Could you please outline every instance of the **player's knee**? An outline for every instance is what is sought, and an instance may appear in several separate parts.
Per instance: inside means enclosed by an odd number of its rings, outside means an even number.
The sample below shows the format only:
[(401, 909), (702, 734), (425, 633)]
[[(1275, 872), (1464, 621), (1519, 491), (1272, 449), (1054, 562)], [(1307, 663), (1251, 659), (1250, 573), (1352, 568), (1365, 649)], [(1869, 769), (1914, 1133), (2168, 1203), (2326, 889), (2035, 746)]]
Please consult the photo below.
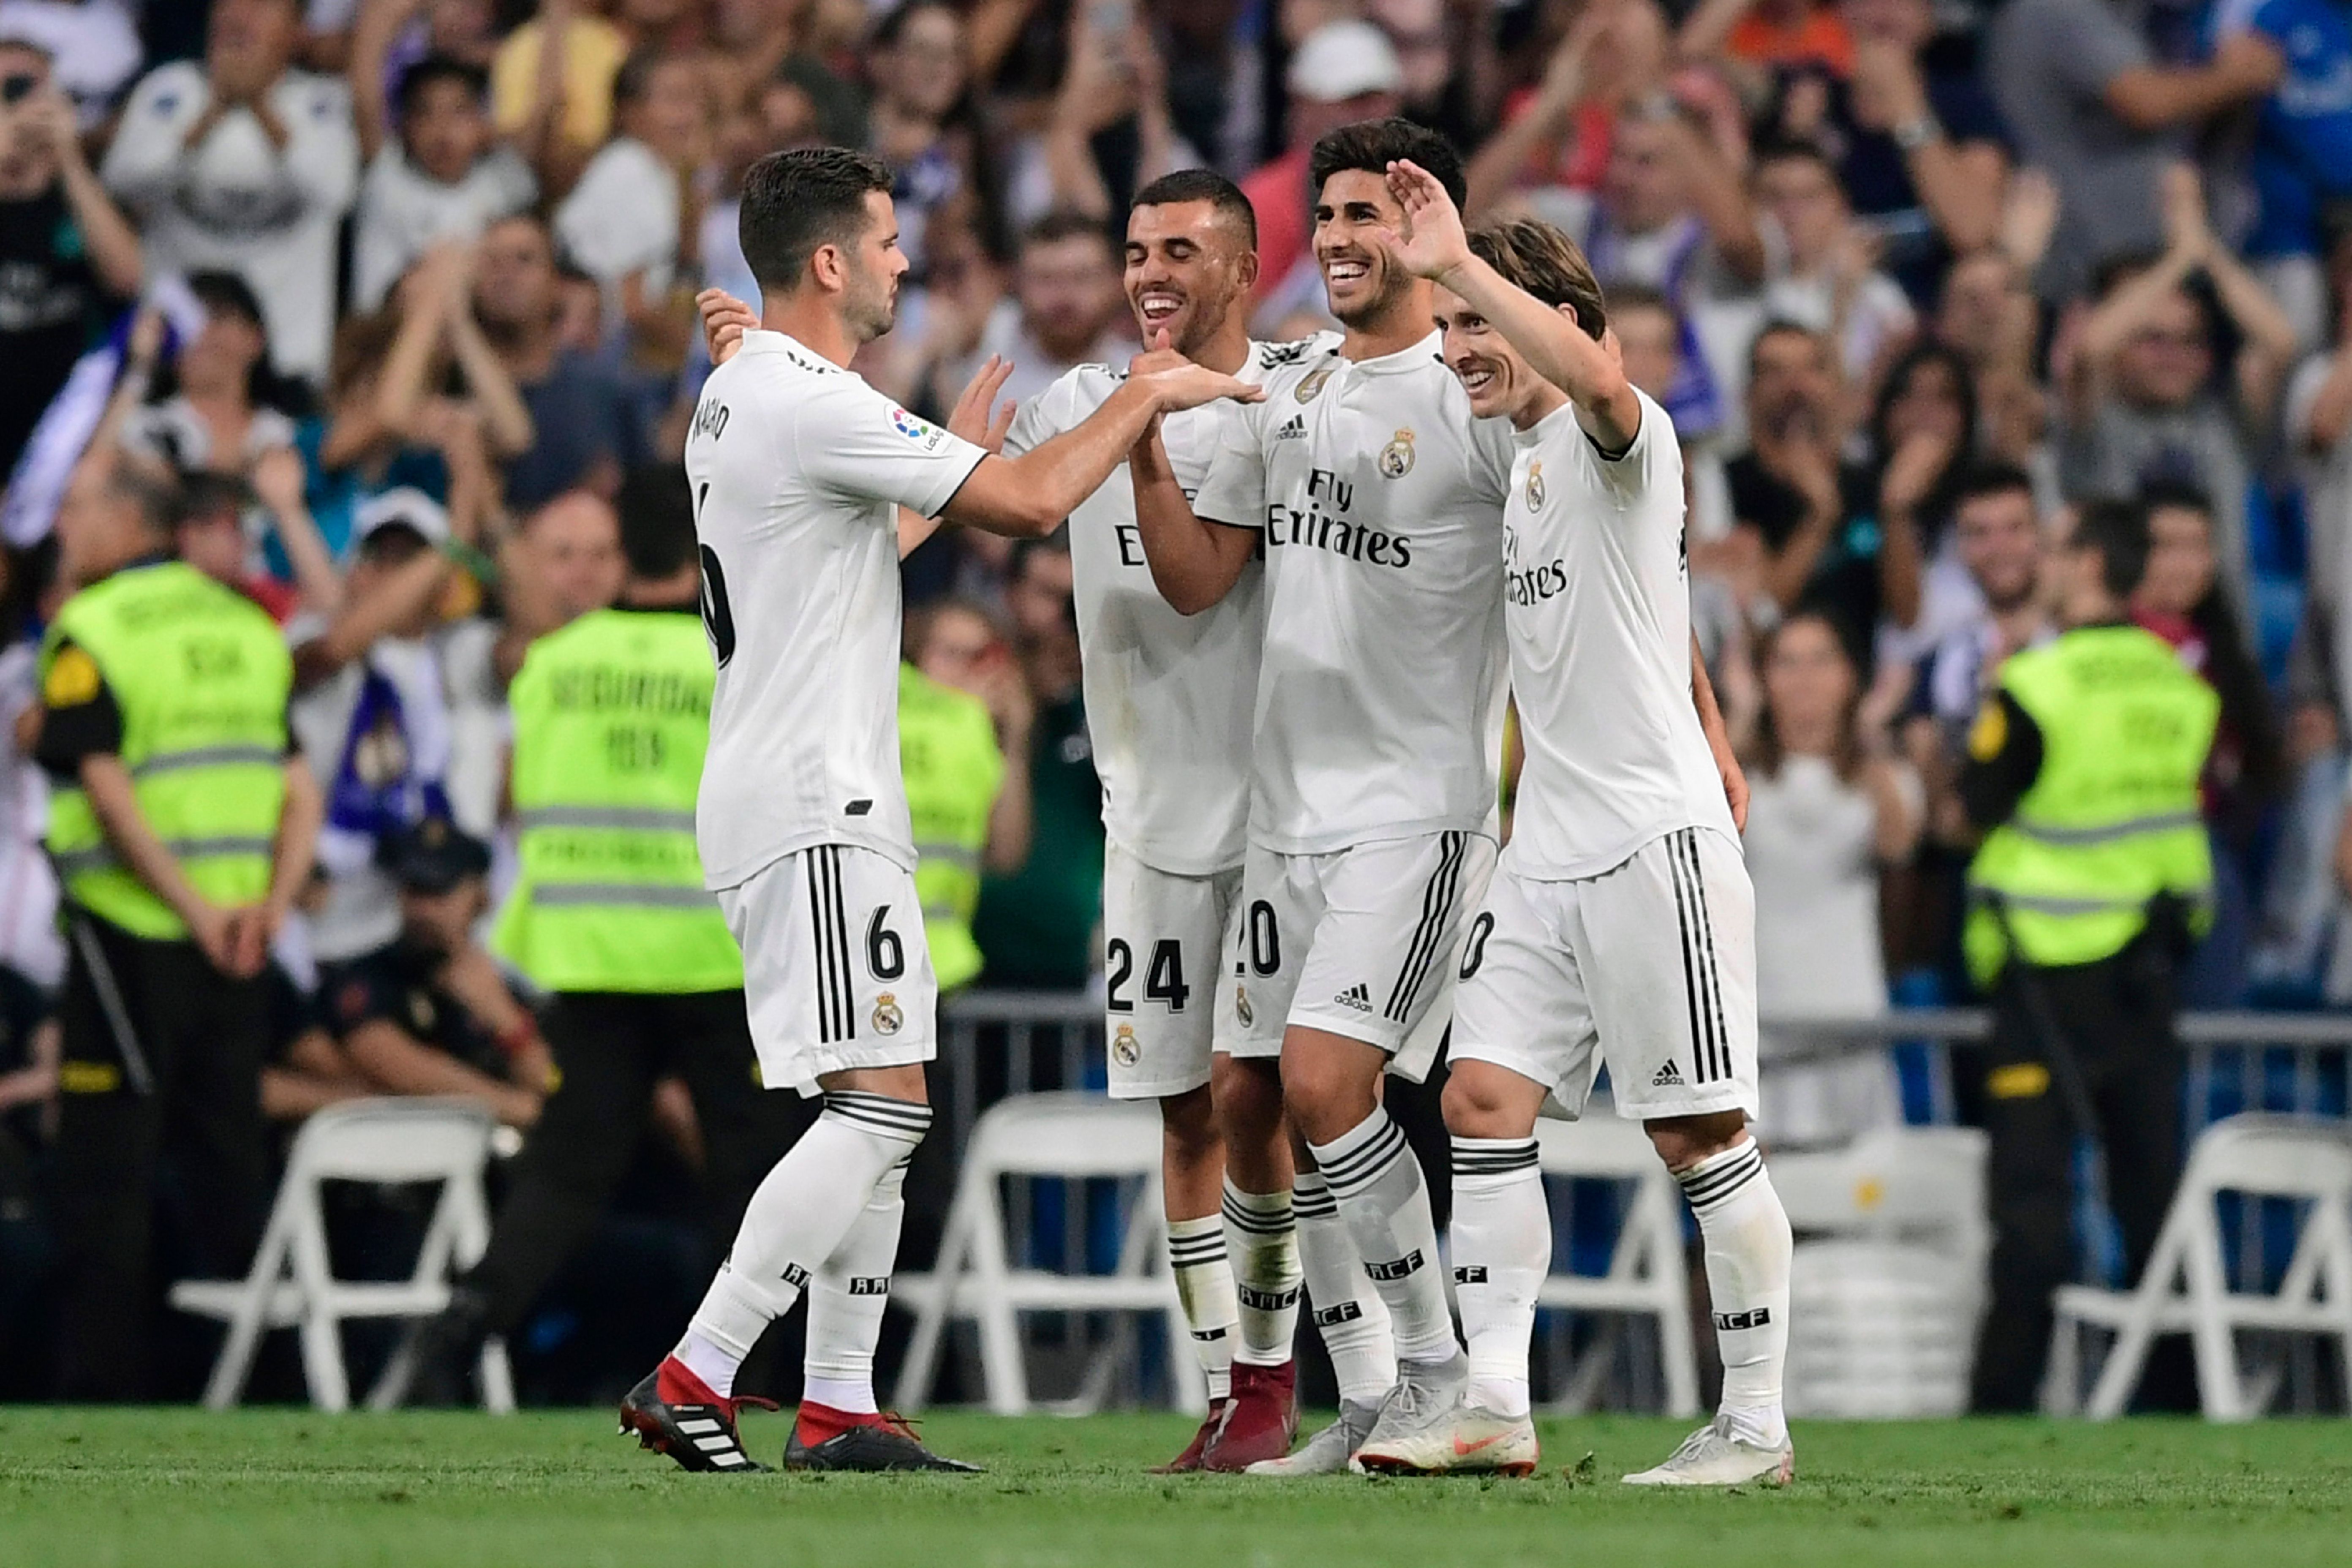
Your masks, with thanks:
[(1229, 1143), (1271, 1144), (1279, 1136), (1283, 1109), (1283, 1089), (1277, 1063), (1268, 1058), (1239, 1058), (1221, 1052), (1213, 1058), (1210, 1090), (1220, 1126)]
[(1455, 1064), (1441, 1099), (1442, 1112), (1448, 1131), (1453, 1136), (1479, 1139), (1524, 1138), (1530, 1133), (1540, 1101), (1540, 1089), (1532, 1096), (1517, 1091), (1509, 1080), (1517, 1076), (1465, 1060)]
[(1164, 1148), (1171, 1158), (1189, 1166), (1221, 1157), (1223, 1142), (1209, 1085), (1203, 1085), (1192, 1089), (1160, 1099)]
[(1378, 1104), (1376, 1089), (1381, 1064), (1375, 1048), (1349, 1041), (1311, 1038), (1286, 1042), (1282, 1056), (1282, 1079), (1286, 1104), (1292, 1120), (1310, 1143), (1330, 1143), (1370, 1116)]
[(1644, 1130), (1669, 1171), (1681, 1172), (1734, 1146), (1745, 1136), (1746, 1121), (1744, 1112), (1737, 1110), (1711, 1114), (1658, 1119), (1643, 1122)]

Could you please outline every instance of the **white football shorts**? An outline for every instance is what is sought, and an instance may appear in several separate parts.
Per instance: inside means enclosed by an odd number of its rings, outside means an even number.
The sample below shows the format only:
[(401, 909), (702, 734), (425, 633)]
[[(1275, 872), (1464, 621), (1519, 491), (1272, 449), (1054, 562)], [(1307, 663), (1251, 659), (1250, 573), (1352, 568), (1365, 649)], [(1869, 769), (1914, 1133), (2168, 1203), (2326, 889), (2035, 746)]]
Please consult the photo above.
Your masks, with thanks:
[(1581, 1113), (1604, 1059), (1618, 1114), (1637, 1121), (1759, 1109), (1753, 891), (1738, 843), (1710, 828), (1685, 828), (1654, 840), (1608, 873), (1573, 880), (1531, 880), (1507, 868), (1496, 879), (1465, 942), (1450, 1059), (1490, 1061), (1545, 1086), (1570, 1119)]
[(1106, 846), (1103, 918), (1106, 941), (1108, 1082), (1113, 1099), (1159, 1099), (1189, 1091), (1210, 1082), (1212, 1052), (1230, 1048), (1233, 977), (1224, 960), (1239, 932), (1242, 874), (1239, 868), (1201, 878), (1156, 869), (1112, 842)]
[(1495, 868), (1497, 847), (1482, 833), (1448, 831), (1366, 843), (1322, 855), (1285, 855), (1253, 845), (1247, 851), (1244, 878), (1244, 911), (1234, 946), (1234, 1056), (1278, 1058), (1285, 1028), (1293, 1024), (1364, 1041), (1390, 1056), (1389, 1071), (1418, 1083), (1433, 1065), (1450, 1020), (1459, 942)]
[(938, 985), (925, 938), (919, 900), (911, 873), (875, 850), (846, 845), (822, 845), (790, 854), (715, 896), (743, 955), (750, 1025), (764, 1085), (814, 1095), (820, 1076), (845, 1070), (929, 1062), (936, 1055)]

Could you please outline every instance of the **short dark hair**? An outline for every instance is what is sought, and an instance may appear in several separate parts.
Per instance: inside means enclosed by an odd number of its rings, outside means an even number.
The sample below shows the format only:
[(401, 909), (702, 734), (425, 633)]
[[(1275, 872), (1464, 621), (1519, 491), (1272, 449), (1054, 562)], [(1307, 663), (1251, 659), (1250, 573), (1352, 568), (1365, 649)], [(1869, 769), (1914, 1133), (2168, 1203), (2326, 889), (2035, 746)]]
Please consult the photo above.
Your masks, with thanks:
[(646, 465), (631, 469), (625, 477), (616, 498), (621, 549), (631, 577), (656, 582), (677, 574), (696, 558), (698, 546), (690, 490), (683, 470), (670, 465)]
[(1121, 242), (1098, 216), (1069, 207), (1055, 207), (1043, 214), (1023, 229), (1019, 237), (1018, 249), (1024, 252), (1031, 247), (1057, 244), (1072, 238), (1086, 238), (1100, 243), (1109, 256), (1115, 258), (1120, 254)]
[(2211, 495), (2204, 486), (2189, 478), (2166, 475), (2145, 478), (2138, 486), (2136, 500), (2151, 514), (2160, 508), (2195, 511), (2211, 519), (2214, 510)]
[(1516, 217), (1480, 226), (1467, 237), (1471, 251), (1509, 282), (1549, 306), (1570, 305), (1574, 309), (1579, 326), (1597, 342), (1607, 327), (1605, 300), (1588, 260), (1571, 238), (1557, 226), (1531, 217)]
[(1810, 139), (1790, 137), (1773, 139), (1754, 150), (1751, 161), (1752, 167), (1759, 169), (1768, 163), (1793, 161), (1811, 162), (1821, 167), (1835, 180), (1837, 176), (1836, 163), (1822, 144)]
[(1954, 510), (1972, 500), (1990, 496), (2021, 492), (2031, 498), (2035, 494), (2034, 481), (2024, 468), (2011, 462), (1995, 460), (1972, 464), (1959, 478), (1953, 488), (1952, 503)]
[(228, 270), (212, 269), (190, 272), (185, 280), (191, 293), (210, 315), (236, 315), (266, 331), (266, 321), (258, 297), (242, 276)]
[(1612, 286), (1608, 295), (1612, 309), (1619, 318), (1636, 310), (1650, 310), (1664, 313), (1679, 323), (1681, 312), (1675, 302), (1664, 291), (1651, 285), (1621, 281)]
[(154, 470), (125, 458), (118, 458), (108, 466), (103, 484), (109, 494), (130, 504), (137, 511), (142, 525), (152, 535), (168, 537), (176, 527), (181, 505), (176, 475)]
[(239, 476), (198, 469), (180, 476), (172, 514), (174, 528), (223, 513), (238, 514), (255, 499), (248, 482)]
[(754, 163), (745, 176), (739, 216), (739, 238), (747, 264), (762, 289), (785, 293), (795, 287), (814, 251), (823, 245), (846, 243), (863, 228), (869, 193), (889, 193), (895, 181), (887, 165), (870, 155), (840, 147), (796, 148), (767, 155)]
[(447, 54), (430, 54), (408, 68), (401, 76), (395, 94), (395, 109), (404, 121), (415, 111), (417, 102), (425, 89), (438, 82), (454, 82), (478, 103), (488, 96), (488, 79), (484, 68)]
[(1761, 347), (1770, 338), (1793, 335), (1804, 339), (1819, 352), (1826, 353), (1828, 344), (1823, 334), (1802, 323), (1786, 317), (1774, 317), (1765, 321), (1758, 330), (1750, 342), (1748, 355), (1748, 366), (1751, 381)]
[(1406, 159), (1419, 165), (1438, 180), (1458, 208), (1466, 201), (1466, 180), (1460, 154), (1441, 133), (1402, 118), (1353, 122), (1328, 132), (1315, 143), (1309, 155), (1310, 191), (1318, 196), (1328, 180), (1339, 172), (1360, 171), (1384, 175), (1390, 163)]
[(688, 61), (688, 57), (654, 45), (643, 45), (631, 51), (624, 59), (613, 79), (612, 98), (615, 107), (630, 105), (641, 100), (649, 89), (654, 72), (671, 61)]
[(2068, 549), (2097, 551), (2102, 558), (2102, 581), (2108, 593), (2120, 599), (2126, 598), (2138, 588), (2145, 574), (2150, 546), (2147, 510), (2136, 500), (2103, 499), (2084, 502), (2079, 509)]
[(1242, 188), (1224, 174), (1206, 167), (1175, 171), (1154, 180), (1137, 192), (1129, 209), (1199, 201), (1208, 203), (1213, 209), (1232, 217), (1242, 228), (1252, 248), (1257, 244), (1257, 226), (1254, 206)]

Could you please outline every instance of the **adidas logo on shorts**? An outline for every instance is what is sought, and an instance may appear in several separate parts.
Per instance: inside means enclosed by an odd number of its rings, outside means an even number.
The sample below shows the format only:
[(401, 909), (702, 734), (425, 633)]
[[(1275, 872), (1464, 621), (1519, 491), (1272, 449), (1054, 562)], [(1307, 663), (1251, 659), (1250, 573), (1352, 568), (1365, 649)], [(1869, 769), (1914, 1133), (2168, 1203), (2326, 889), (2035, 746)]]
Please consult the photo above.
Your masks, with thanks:
[(1373, 1010), (1366, 985), (1359, 982), (1334, 997), (1334, 1004), (1369, 1014)]
[(1295, 416), (1275, 432), (1274, 439), (1280, 440), (1304, 439), (1307, 434), (1302, 416)]
[(1685, 1087), (1685, 1080), (1674, 1062), (1670, 1059), (1659, 1068), (1651, 1080), (1651, 1088), (1676, 1087)]

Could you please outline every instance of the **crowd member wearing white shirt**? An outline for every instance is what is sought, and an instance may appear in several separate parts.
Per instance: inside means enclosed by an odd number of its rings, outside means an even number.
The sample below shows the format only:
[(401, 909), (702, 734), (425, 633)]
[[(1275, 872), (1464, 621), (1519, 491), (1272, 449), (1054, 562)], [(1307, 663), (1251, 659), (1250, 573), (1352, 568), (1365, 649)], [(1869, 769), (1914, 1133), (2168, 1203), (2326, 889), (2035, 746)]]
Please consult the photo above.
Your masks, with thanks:
[(1508, 647), (1528, 762), (1519, 782), (1511, 848), (1467, 942), (1444, 1107), (1454, 1158), (1454, 1258), (1473, 1370), (1450, 1404), (1383, 1424), (1356, 1458), (1364, 1469), (1418, 1474), (1474, 1468), (1528, 1473), (1538, 1457), (1525, 1378), (1537, 1289), (1549, 1268), (1551, 1236), (1533, 1131), (1546, 1105), (1578, 1115), (1605, 1059), (1619, 1115), (1639, 1121), (1697, 1213), (1724, 1373), (1722, 1411), (1636, 1485), (1720, 1485), (1790, 1478), (1794, 1461), (1780, 1405), (1792, 1245), (1789, 1223), (1745, 1123), (1758, 1110), (1754, 907), (1722, 763), (1694, 701), (1680, 455), (1664, 410), (1626, 379), (1591, 266), (1564, 232), (1534, 219), (1505, 223), (1468, 238), (1440, 180), (1407, 163), (1388, 175), (1405, 216), (1387, 237), (1391, 264), (1435, 279), (1446, 356), (1480, 418), (1512, 429), (1517, 447), (1506, 514)]
[(1426, 159), (1461, 181), (1452, 147), (1426, 129), (1391, 119), (1338, 128), (1310, 152), (1315, 249), (1343, 342), (1269, 374), (1264, 404), (1229, 411), (1224, 444), (1192, 504), (1167, 464), (1147, 452), (1132, 466), (1144, 545), (1159, 586), (1177, 610), (1199, 614), (1231, 592), (1260, 549), (1266, 558), (1267, 627), (1258, 689), (1234, 1041), (1235, 1091), (1225, 1102), (1230, 1138), (1267, 1136), (1286, 1111), (1299, 1137), (1294, 1211), (1306, 1286), (1340, 1384), (1341, 1417), (1293, 1456), (1252, 1466), (1253, 1473), (1299, 1475), (1339, 1471), (1380, 1424), (1450, 1397), (1466, 1373), (1447, 1308), (1424, 1177), (1401, 1131), (1379, 1101), (1383, 1069), (1417, 1081), (1432, 1064), (1447, 1014), (1457, 942), (1494, 865), (1504, 687), (1502, 503), (1510, 457), (1507, 432), (1475, 421), (1463, 388), (1437, 360), (1429, 285), (1390, 263), (1373, 231), (1402, 218), (1382, 174), (1391, 158)]
[[(771, 1321), (810, 1295), (804, 1394), (784, 1463), (812, 1469), (953, 1469), (875, 1406), (870, 1373), (901, 1226), (904, 1165), (931, 1121), (922, 1064), (936, 1055), (936, 992), (912, 873), (914, 851), (897, 744), (900, 509), (1019, 536), (1048, 534), (1103, 483), (1156, 417), (1222, 397), (1259, 395), (1235, 378), (1185, 363), (1129, 378), (1086, 422), (1015, 458), (1003, 458), (898, 408), (846, 368), (858, 346), (889, 331), (904, 272), (887, 165), (843, 149), (773, 153), (747, 174), (740, 220), (744, 255), (763, 289), (759, 329), (714, 333), (714, 370), (695, 413), (685, 455), (700, 543), (705, 624), (719, 667), (697, 822), (704, 874), (744, 952), (747, 1003), (765, 1085), (824, 1094), (824, 1110), (752, 1194), (732, 1249), (677, 1349), (628, 1395), (623, 1426), (692, 1471), (745, 1471), (733, 1388), (739, 1366)], [(985, 437), (1000, 365), (959, 408)]]
[(205, 62), (175, 61), (149, 73), (134, 89), (100, 172), (104, 183), (140, 220), (151, 270), (227, 269), (242, 277), (263, 304), (274, 365), (283, 374), (316, 381), (327, 371), (334, 312), (336, 232), (356, 193), (358, 155), (348, 89), (340, 80), (289, 68), (301, 32), (297, 0), (214, 0)]
[[(1156, 589), (1139, 536), (1133, 489), (1123, 467), (1070, 516), (1069, 537), (1086, 700), (1108, 838), (1104, 883), (1109, 1092), (1116, 1098), (1157, 1100), (1164, 1125), (1163, 1179), (1171, 1268), (1208, 1383), (1210, 1415), (1190, 1447), (1165, 1468), (1233, 1470), (1286, 1453), (1296, 1425), (1293, 1340), (1299, 1289), (1287, 1146), (1276, 1127), (1228, 1146), (1217, 1125), (1215, 1085), (1230, 1086), (1234, 980), (1225, 956), (1239, 936), (1253, 721), (1265, 616), (1261, 574), (1254, 563), (1220, 603), (1195, 616), (1178, 614)], [(1138, 192), (1129, 215), (1124, 285), (1139, 328), (1192, 361), (1254, 383), (1331, 345), (1255, 343), (1247, 335), (1247, 301), (1256, 276), (1255, 213), (1240, 189), (1216, 172), (1196, 168), (1163, 177)], [(1072, 369), (1020, 406), (1004, 450), (1024, 451), (1076, 425), (1117, 392), (1122, 374), (1094, 363)], [(1197, 490), (1216, 456), (1220, 417), (1213, 406), (1170, 416), (1159, 424), (1159, 442), (1181, 486)]]
[(700, 235), (700, 198), (692, 174), (710, 155), (709, 110), (700, 63), (693, 58), (642, 48), (630, 56), (614, 80), (614, 110), (621, 132), (598, 152), (553, 216), (553, 230), (567, 257), (597, 282), (603, 294), (606, 333), (625, 332), (632, 349), (661, 343), (664, 355), (676, 357), (670, 333), (688, 323), (672, 292), (679, 279), (698, 268), (693, 248)]
[(396, 97), (396, 135), (384, 109), (382, 60), (355, 58), (351, 75), (367, 169), (359, 191), (352, 267), (352, 306), (370, 311), (382, 306), (392, 287), (432, 246), (446, 240), (474, 241), (494, 222), (529, 207), (537, 196), (537, 183), (528, 165), (512, 148), (495, 140), (487, 110), (487, 76), (479, 68), (439, 55), (416, 62), (402, 75)]

